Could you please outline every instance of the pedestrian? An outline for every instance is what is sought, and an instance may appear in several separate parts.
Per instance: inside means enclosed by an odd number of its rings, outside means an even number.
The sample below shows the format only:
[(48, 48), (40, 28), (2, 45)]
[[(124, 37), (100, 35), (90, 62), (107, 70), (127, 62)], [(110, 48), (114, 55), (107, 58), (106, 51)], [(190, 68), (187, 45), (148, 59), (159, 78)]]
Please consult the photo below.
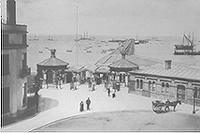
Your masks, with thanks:
[(112, 97), (113, 98), (115, 98), (116, 95), (115, 92), (113, 92)]
[(93, 78), (92, 85), (92, 91), (95, 91), (95, 80)]
[(80, 112), (84, 111), (84, 104), (82, 100), (80, 103)]
[(110, 88), (108, 88), (108, 96), (110, 96)]
[(88, 96), (88, 99), (86, 101), (87, 106), (87, 110), (90, 110), (90, 107), (91, 101)]

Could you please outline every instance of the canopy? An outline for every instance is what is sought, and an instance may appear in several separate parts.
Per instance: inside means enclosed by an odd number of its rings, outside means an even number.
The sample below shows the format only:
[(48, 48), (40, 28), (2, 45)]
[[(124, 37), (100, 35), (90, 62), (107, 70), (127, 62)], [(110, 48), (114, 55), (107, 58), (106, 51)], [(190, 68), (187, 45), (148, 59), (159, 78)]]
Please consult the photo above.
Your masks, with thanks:
[(54, 49), (50, 50), (51, 52), (51, 57), (37, 64), (38, 69), (63, 69), (68, 68), (66, 67), (70, 64), (68, 63), (67, 63), (57, 58), (56, 58), (55, 54), (56, 50)]

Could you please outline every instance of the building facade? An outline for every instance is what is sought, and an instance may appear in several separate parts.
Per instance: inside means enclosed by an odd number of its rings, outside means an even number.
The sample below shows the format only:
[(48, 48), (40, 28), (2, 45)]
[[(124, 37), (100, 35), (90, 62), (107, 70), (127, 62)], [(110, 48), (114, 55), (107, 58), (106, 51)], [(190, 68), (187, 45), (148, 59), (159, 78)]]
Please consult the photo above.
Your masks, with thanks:
[(7, 0), (7, 22), (3, 23), (1, 23), (1, 56), (2, 61), (1, 72), (1, 77), (2, 81), (1, 84), (1, 105), (2, 107), (1, 116), (5, 117), (8, 116), (16, 116), (19, 111), (24, 110), (27, 106), (26, 107), (27, 101), (27, 77), (30, 73), (30, 68), (28, 68), (27, 63), (27, 27), (26, 25), (22, 25), (16, 24), (16, 4), (15, 0)]
[(136, 71), (132, 71), (130, 74), (129, 83), (129, 93), (133, 93), (149, 97), (152, 97), (156, 99), (160, 99), (165, 100), (169, 99), (170, 101), (179, 100), (180, 100), (185, 103), (192, 104), (193, 104), (195, 98), (196, 105), (200, 107), (200, 69), (191, 68), (186, 66), (180, 65), (171, 65), (171, 61), (167, 61), (166, 60), (165, 65), (161, 64), (157, 64), (151, 67), (148, 67), (141, 70)]

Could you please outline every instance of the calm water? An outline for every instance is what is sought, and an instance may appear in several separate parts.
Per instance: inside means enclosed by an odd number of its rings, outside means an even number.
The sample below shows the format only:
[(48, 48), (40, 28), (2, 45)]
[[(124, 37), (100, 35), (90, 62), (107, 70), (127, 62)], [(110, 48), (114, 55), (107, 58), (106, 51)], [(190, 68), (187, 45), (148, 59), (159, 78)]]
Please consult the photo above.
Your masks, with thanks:
[[(111, 39), (112, 39), (112, 37), (108, 37), (98, 36), (95, 37), (96, 39), (92, 41), (87, 40), (83, 41), (81, 41), (77, 44), (73, 41), (74, 37), (74, 36), (70, 35), (62, 36), (35, 36), (31, 35), (33, 36), (28, 36), (28, 46), (29, 44), (28, 51), (28, 65), (31, 67), (32, 71), (36, 71), (36, 64), (50, 57), (50, 53), (48, 49), (56, 48), (56, 57), (63, 60), (64, 61), (70, 63), (70, 65), (77, 64), (89, 64), (93, 64), (99, 59), (109, 53), (109, 52), (104, 53), (100, 53), (104, 50), (113, 49), (119, 47), (118, 43), (112, 43), (106, 42)], [(174, 44), (181, 44), (183, 38), (179, 37), (158, 37), (154, 38), (150, 37), (144, 37), (138, 39), (151, 39), (151, 41), (150, 42), (146, 44), (136, 45), (135, 52), (136, 55), (139, 55), (145, 57), (156, 59), (160, 61), (162, 61), (166, 59), (171, 59), (174, 61), (172, 62), (177, 62), (190, 65), (195, 66), (200, 68), (200, 56), (193, 56), (173, 55)], [(197, 42), (196, 49), (200, 51), (200, 44), (199, 40), (195, 42)], [(30, 39), (35, 39), (33, 38), (37, 38), (40, 40), (32, 40)], [(67, 52), (67, 50), (72, 50), (72, 52)], [(48, 40), (49, 38), (53, 39), (53, 41)]]

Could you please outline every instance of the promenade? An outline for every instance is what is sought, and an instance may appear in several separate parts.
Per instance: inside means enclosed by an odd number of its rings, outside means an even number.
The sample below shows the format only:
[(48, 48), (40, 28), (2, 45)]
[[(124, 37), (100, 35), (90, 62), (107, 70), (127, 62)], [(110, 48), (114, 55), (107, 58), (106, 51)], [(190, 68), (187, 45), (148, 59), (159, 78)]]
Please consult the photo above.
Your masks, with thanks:
[[(124, 87), (118, 92), (116, 92), (116, 98), (108, 97), (106, 90), (103, 85), (97, 85), (95, 91), (91, 91), (86, 84), (80, 85), (77, 90), (73, 91), (69, 89), (69, 84), (64, 84), (66, 85), (62, 85), (62, 89), (57, 89), (53, 86), (47, 89), (45, 87), (38, 92), (41, 96), (40, 103), (40, 108), (41, 112), (31, 118), (15, 123), (8, 125), (1, 129), (1, 131), (21, 131), (23, 132), (32, 131), (35, 129), (39, 128), (55, 121), (73, 116), (90, 113), (95, 112), (104, 112), (117, 111), (132, 110), (137, 111), (141, 110), (148, 111), (152, 111), (152, 101), (156, 99), (128, 93), (128, 88)], [(192, 106), (184, 103), (181, 105), (177, 105), (176, 113), (192, 114)], [(91, 101), (91, 110), (82, 112), (79, 111), (79, 104), (82, 99), (84, 103), (88, 97), (90, 97)], [(193, 115), (197, 115), (200, 116), (200, 111)], [(84, 105), (85, 109), (86, 109), (86, 104)]]

